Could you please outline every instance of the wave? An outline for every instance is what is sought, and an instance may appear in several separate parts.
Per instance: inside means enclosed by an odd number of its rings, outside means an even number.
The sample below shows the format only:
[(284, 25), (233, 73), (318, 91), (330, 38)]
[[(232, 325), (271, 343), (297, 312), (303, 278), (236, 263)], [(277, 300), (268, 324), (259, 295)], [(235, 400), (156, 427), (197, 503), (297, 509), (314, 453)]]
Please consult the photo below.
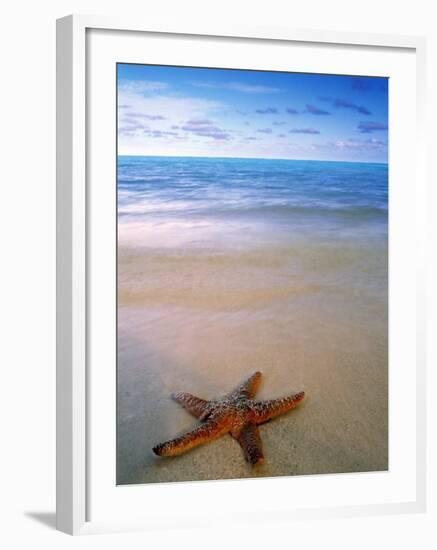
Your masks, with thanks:
[(187, 216), (194, 215), (226, 217), (260, 217), (311, 216), (336, 216), (354, 218), (387, 217), (388, 209), (387, 204), (373, 205), (352, 205), (322, 201), (309, 201), (305, 204), (284, 204), (279, 201), (267, 203), (260, 202), (253, 204), (240, 201), (227, 201), (221, 204), (216, 204), (200, 200), (196, 201), (182, 200), (176, 201), (151, 199), (153, 200), (140, 200), (133, 202), (119, 203), (118, 214), (121, 219), (126, 216), (139, 217), (148, 215), (161, 216), (181, 215), (181, 213)]

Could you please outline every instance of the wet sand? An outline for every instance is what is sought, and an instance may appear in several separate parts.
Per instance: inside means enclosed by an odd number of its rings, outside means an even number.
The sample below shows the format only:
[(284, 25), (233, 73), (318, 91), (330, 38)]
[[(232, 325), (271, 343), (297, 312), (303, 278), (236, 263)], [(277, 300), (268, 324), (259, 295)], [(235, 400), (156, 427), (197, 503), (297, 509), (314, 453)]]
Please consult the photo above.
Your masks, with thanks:
[[(284, 241), (274, 236), (268, 241), (229, 249), (172, 245), (158, 226), (155, 245), (137, 246), (120, 230), (118, 270), (118, 429), (117, 482), (121, 484), (373, 471), (387, 470), (388, 464), (387, 240), (366, 235), (337, 238), (332, 234), (325, 240), (300, 238)], [(263, 372), (263, 381), (256, 398), (271, 399), (304, 389), (307, 397), (298, 408), (260, 427), (266, 461), (253, 469), (246, 463), (239, 445), (228, 435), (177, 457), (160, 459), (151, 452), (153, 446), (196, 426), (199, 422), (170, 398), (171, 392), (186, 391), (207, 399), (216, 398), (228, 392), (256, 370)]]

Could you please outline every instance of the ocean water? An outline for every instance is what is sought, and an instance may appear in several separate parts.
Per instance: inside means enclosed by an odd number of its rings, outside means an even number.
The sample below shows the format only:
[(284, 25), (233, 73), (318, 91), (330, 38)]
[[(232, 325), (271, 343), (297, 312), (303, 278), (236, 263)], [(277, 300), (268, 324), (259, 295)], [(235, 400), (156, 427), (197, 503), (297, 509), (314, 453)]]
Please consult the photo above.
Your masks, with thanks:
[[(380, 470), (388, 468), (387, 396), (388, 166), (381, 164), (283, 160), (121, 156), (118, 160), (118, 438), (117, 483), (131, 483)], [(151, 451), (152, 446), (193, 426), (193, 419), (169, 399), (172, 392), (182, 390), (210, 398), (227, 391), (258, 368), (266, 378), (260, 397), (272, 397), (304, 388), (308, 402), (293, 414), (277, 420), (265, 435), (271, 459), (256, 474), (247, 467), (229, 437), (172, 460), (155, 459)]]
[[(150, 227), (169, 223), (184, 230), (201, 227), (206, 230), (200, 235), (187, 235), (191, 244), (208, 245), (209, 230), (221, 224), (235, 228), (254, 229), (261, 224), (263, 232), (270, 229), (276, 232), (296, 230), (314, 230), (318, 233), (336, 231), (367, 233), (372, 236), (386, 231), (388, 200), (388, 167), (384, 164), (281, 160), (247, 159), (151, 157), (118, 157), (118, 213), (120, 226), (129, 223), (142, 223)], [(138, 234), (138, 244), (149, 236)]]

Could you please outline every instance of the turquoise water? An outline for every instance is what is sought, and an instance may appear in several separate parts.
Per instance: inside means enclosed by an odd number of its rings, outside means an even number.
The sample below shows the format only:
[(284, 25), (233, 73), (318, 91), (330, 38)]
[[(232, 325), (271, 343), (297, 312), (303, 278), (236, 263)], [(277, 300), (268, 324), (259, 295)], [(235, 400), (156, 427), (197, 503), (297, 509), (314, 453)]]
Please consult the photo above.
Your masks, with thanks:
[(381, 237), (387, 231), (388, 187), (388, 166), (384, 164), (283, 160), (207, 158), (167, 157), (136, 157), (120, 156), (118, 162), (118, 212), (120, 224), (147, 222), (149, 227), (168, 223), (179, 224), (182, 231), (194, 229), (230, 224), (237, 230), (252, 230), (261, 225), (264, 234), (272, 230), (291, 234), (295, 232), (340, 233)]

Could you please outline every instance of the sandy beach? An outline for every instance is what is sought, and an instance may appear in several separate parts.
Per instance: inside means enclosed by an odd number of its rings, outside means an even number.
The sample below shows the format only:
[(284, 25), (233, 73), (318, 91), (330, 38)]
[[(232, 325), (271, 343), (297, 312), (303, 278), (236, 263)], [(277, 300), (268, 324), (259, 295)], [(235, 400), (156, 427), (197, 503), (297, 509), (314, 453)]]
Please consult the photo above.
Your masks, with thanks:
[[(147, 217), (119, 222), (118, 283), (118, 437), (117, 480), (118, 484), (375, 471), (388, 469), (387, 264), (386, 226), (363, 220), (334, 219), (320, 227), (304, 212), (303, 218), (290, 217), (300, 230), (292, 231), (290, 226), (242, 218), (243, 229), (234, 224), (234, 216), (225, 217), (226, 223), (219, 223), (215, 217), (202, 215), (203, 231), (198, 228), (199, 220), (187, 225), (185, 217)], [(305, 389), (307, 399), (296, 409), (260, 427), (266, 461), (253, 469), (246, 463), (238, 443), (228, 435), (175, 458), (156, 458), (151, 447), (195, 427), (199, 422), (170, 398), (173, 392), (186, 391), (210, 400), (230, 391), (257, 369), (264, 375), (257, 399), (271, 399)]]

